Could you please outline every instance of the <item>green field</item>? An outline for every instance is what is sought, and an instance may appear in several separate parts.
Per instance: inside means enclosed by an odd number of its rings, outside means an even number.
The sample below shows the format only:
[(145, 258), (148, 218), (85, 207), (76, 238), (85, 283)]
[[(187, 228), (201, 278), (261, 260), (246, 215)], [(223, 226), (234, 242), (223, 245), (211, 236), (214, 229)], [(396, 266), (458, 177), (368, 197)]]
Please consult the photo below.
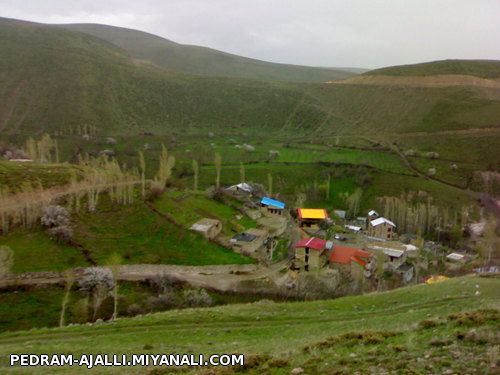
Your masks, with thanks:
[[(223, 232), (228, 235), (232, 236), (237, 233), (256, 226), (255, 222), (229, 205), (209, 199), (204, 194), (199, 193), (176, 191), (169, 191), (162, 196), (159, 200), (153, 203), (156, 208), (161, 212), (171, 214), (177, 222), (187, 228), (197, 221), (206, 217), (220, 220), (223, 225)], [(235, 200), (234, 205), (241, 205)], [(244, 216), (238, 220), (236, 216)]]
[[(163, 353), (246, 353), (248, 366), (251, 360), (255, 367), (245, 369), (250, 373), (261, 373), (268, 370), (277, 374), (287, 374), (295, 367), (302, 367), (310, 373), (328, 373), (334, 371), (341, 374), (350, 374), (356, 371), (367, 372), (371, 366), (399, 371), (440, 372), (450, 368), (454, 373), (486, 373), (495, 355), (495, 337), (488, 333), (499, 329), (498, 311), (500, 300), (497, 292), (499, 285), (499, 278), (484, 278), (467, 276), (432, 285), (421, 285), (380, 293), (311, 302), (274, 303), (269, 301), (245, 304), (167, 312), (94, 326), (76, 326), (59, 329), (44, 329), (0, 334), (1, 366), (6, 366), (6, 355), (10, 353), (136, 353), (147, 351)], [(77, 368), (58, 368), (60, 372), (85, 371)], [(103, 372), (116, 373), (123, 370), (119, 368), (106, 368)], [(450, 349), (459, 354), (454, 361), (449, 357)], [(47, 369), (38, 368), (34, 373), (46, 373)], [(4, 371), (15, 373), (19, 370), (5, 368)], [(138, 373), (147, 373), (150, 369), (141, 369)], [(467, 316), (467, 311), (477, 311)]]

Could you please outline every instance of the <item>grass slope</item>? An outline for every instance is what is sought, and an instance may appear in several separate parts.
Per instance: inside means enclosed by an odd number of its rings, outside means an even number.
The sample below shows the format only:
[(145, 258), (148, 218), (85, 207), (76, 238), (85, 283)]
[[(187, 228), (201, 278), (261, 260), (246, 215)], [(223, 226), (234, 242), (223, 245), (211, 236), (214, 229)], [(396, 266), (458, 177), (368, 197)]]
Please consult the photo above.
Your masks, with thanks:
[[(0, 366), (7, 366), (7, 353), (22, 353), (137, 353), (149, 350), (154, 353), (247, 353), (247, 373), (261, 373), (267, 370), (277, 374), (288, 374), (293, 367), (303, 367), (310, 373), (329, 373), (348, 374), (360, 370), (365, 373), (370, 366), (416, 373), (451, 369), (456, 373), (484, 373), (490, 364), (492, 354), (487, 345), (494, 345), (495, 337), (487, 333), (499, 329), (498, 311), (485, 309), (499, 308), (500, 302), (498, 295), (499, 279), (467, 276), (432, 285), (421, 285), (380, 293), (311, 302), (277, 303), (263, 301), (251, 304), (173, 311), (128, 319), (120, 319), (114, 323), (95, 326), (76, 326), (59, 329), (42, 329), (0, 334)], [(117, 373), (121, 368), (101, 368), (104, 372)], [(85, 371), (77, 368), (60, 368), (61, 372)], [(45, 373), (47, 369), (29, 369), (35, 373)], [(463, 312), (482, 309), (472, 315)]]
[(244, 134), (253, 137), (272, 134), (282, 138), (299, 137), (316, 139), (335, 134), (379, 136), (421, 131), (428, 132), (474, 128), (495, 127), (500, 114), (500, 95), (497, 90), (480, 87), (454, 87), (438, 88), (367, 86), (257, 81), (238, 78), (204, 77), (177, 73), (147, 64), (139, 64), (131, 58), (125, 50), (94, 36), (53, 26), (1, 19), (0, 60), (0, 128), (6, 136), (20, 142), (27, 136), (48, 132), (63, 131), (67, 135), (85, 124), (96, 125), (100, 135), (140, 134), (147, 131), (157, 134), (206, 134), (210, 131), (231, 135)]
[(163, 68), (190, 74), (209, 76), (219, 76), (254, 79), (306, 82), (325, 82), (331, 80), (347, 78), (355, 74), (347, 69), (324, 68), (272, 63), (239, 56), (204, 47), (189, 45), (182, 45), (155, 35), (136, 30), (97, 24), (70, 24), (59, 26), (66, 29), (79, 31), (107, 41), (127, 51), (129, 55), (135, 59), (149, 61)]
[(415, 64), (387, 67), (371, 70), (363, 74), (368, 75), (379, 75), (402, 76), (417, 76), (440, 75), (468, 75), (486, 78), (500, 78), (500, 61), (496, 60), (442, 60), (437, 61)]

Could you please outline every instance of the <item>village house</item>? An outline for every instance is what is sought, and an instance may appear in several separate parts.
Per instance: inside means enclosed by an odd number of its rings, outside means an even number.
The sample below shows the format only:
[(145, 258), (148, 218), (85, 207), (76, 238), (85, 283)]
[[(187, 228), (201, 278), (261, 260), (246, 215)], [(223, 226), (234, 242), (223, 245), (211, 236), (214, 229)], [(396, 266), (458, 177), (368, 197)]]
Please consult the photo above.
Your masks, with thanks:
[(396, 249), (385, 248), (381, 251), (388, 257), (386, 264), (388, 264), (388, 268), (395, 269), (397, 268), (405, 262), (407, 258), (407, 255), (405, 251)]
[(316, 209), (302, 208), (298, 208), (297, 211), (299, 226), (304, 227), (310, 227), (321, 223), (329, 218), (326, 209)]
[(370, 220), (374, 220), (379, 217), (378, 211), (377, 213), (375, 210), (370, 210), (368, 213), (368, 219)]
[(268, 197), (263, 197), (260, 202), (261, 206), (261, 210), (265, 213), (282, 216), (285, 208), (285, 203), (282, 202)]
[(207, 239), (212, 239), (218, 236), (222, 229), (222, 225), (220, 221), (216, 219), (204, 218), (195, 223), (189, 228), (192, 230), (200, 233)]
[(376, 262), (371, 262), (374, 258), (372, 253), (359, 249), (335, 244), (330, 254), (329, 259), (330, 267), (342, 270), (354, 276), (363, 270), (365, 277), (370, 277), (374, 271), (376, 266)]
[(269, 234), (266, 229), (262, 229), (252, 228), (242, 233), (235, 235), (230, 241), (232, 249), (237, 252), (247, 255), (251, 255), (259, 249), (264, 246), (269, 239)]
[(378, 218), (370, 221), (368, 225), (368, 236), (386, 240), (391, 240), (393, 239), (396, 226), (393, 222), (383, 217)]
[(302, 239), (295, 244), (295, 252), (294, 265), (295, 269), (307, 271), (320, 269), (326, 265), (328, 258), (328, 251), (332, 248), (333, 244), (332, 242), (317, 238), (311, 237), (313, 238), (308, 238)]
[(388, 258), (384, 265), (384, 270), (391, 271), (401, 276), (404, 282), (409, 282), (413, 277), (414, 267), (406, 263), (407, 257), (407, 252), (403, 250), (384, 248), (383, 252)]

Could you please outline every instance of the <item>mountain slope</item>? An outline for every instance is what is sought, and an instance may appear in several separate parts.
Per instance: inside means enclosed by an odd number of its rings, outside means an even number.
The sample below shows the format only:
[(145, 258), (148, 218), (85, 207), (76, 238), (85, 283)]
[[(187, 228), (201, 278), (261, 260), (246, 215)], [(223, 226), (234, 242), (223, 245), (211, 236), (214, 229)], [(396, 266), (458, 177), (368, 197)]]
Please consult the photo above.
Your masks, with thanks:
[(132, 135), (147, 132), (158, 134), (205, 134), (214, 130), (217, 134), (242, 135), (264, 138), (273, 133), (276, 139), (295, 137), (314, 139), (331, 137), (339, 134), (378, 138), (386, 134), (399, 134), (413, 132), (451, 131), (497, 127), (500, 116), (500, 93), (498, 89), (479, 86), (415, 87), (408, 85), (395, 86), (378, 84), (374, 85), (299, 83), (188, 75), (174, 72), (130, 58), (126, 51), (111, 43), (90, 35), (53, 26), (3, 19), (0, 24), (0, 129), (3, 135), (23, 138), (47, 132), (68, 134), (85, 125), (96, 125), (99, 134)]
[[(137, 133), (145, 131), (159, 131), (165, 133), (176, 128), (185, 130), (225, 126), (241, 128), (250, 121), (255, 128), (262, 128), (268, 124), (280, 123), (285, 120), (304, 96), (297, 87), (278, 82), (272, 82), (193, 76), (170, 72), (154, 66), (134, 63), (122, 49), (93, 36), (50, 26), (2, 19), (0, 26), (0, 129), (9, 134), (34, 134), (46, 131), (63, 130), (86, 124), (97, 124), (101, 133)], [(313, 120), (322, 114), (320, 110), (308, 104), (298, 111), (307, 122), (310, 116)]]
[(176, 71), (207, 76), (217, 76), (247, 78), (252, 79), (309, 82), (322, 82), (346, 78), (356, 74), (346, 69), (324, 68), (272, 63), (239, 56), (204, 47), (179, 44), (152, 34), (136, 30), (97, 24), (71, 24), (59, 26), (64, 29), (80, 31), (107, 41), (125, 50), (132, 58), (149, 61), (161, 67)]
[(496, 60), (442, 60), (437, 61), (415, 64), (387, 67), (373, 70), (363, 73), (365, 75), (377, 75), (400, 76), (419, 76), (442, 75), (465, 75), (486, 78), (500, 78), (500, 61)]

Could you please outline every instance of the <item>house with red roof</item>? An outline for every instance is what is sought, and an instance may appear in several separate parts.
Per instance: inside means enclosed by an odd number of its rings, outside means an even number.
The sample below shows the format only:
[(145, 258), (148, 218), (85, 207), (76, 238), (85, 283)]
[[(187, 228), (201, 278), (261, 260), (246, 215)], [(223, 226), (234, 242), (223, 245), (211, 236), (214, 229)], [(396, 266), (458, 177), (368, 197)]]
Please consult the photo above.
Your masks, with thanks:
[(318, 238), (313, 237), (302, 239), (295, 244), (295, 250), (294, 267), (295, 269), (307, 271), (320, 269), (326, 265), (328, 260), (328, 254), (333, 245), (332, 241), (328, 241)]
[(376, 262), (373, 262), (374, 259), (373, 254), (367, 251), (352, 247), (339, 245), (335, 244), (330, 254), (328, 260), (331, 268), (335, 268), (348, 273), (351, 275), (358, 275), (362, 272), (364, 272), (365, 277), (370, 277), (376, 266)]
[(329, 263), (338, 264), (349, 264), (354, 261), (363, 267), (368, 263), (369, 259), (373, 254), (369, 252), (359, 249), (351, 247), (338, 245), (334, 245), (331, 253), (329, 257)]

